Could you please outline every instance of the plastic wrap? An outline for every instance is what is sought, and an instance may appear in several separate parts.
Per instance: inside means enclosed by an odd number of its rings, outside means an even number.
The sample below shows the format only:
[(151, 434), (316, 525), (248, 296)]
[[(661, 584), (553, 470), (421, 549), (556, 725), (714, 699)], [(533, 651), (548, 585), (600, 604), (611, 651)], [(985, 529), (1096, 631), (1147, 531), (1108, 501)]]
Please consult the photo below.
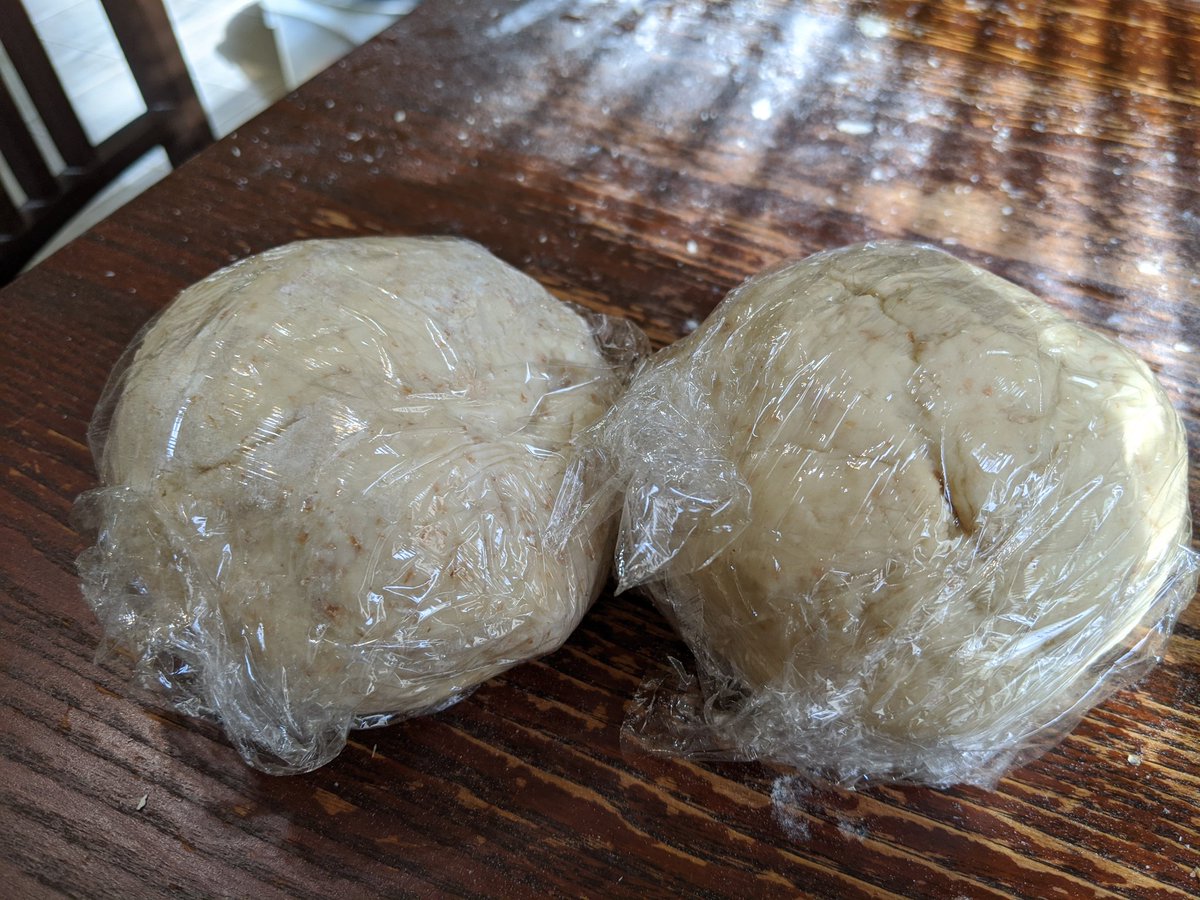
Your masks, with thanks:
[(1197, 585), (1186, 493), (1187, 450), (1180, 420), (1146, 365), (1121, 346), (1064, 318), (1025, 290), (932, 248), (884, 241), (828, 252), (766, 271), (735, 290), (691, 336), (654, 356), (598, 430), (598, 451), (614, 464), (614, 485), (626, 495), (616, 558), (621, 589), (643, 585), (695, 655), (644, 684), (626, 724), (626, 735), (650, 751), (705, 758), (773, 760), (848, 785), (868, 779), (935, 784), (993, 784), (1006, 769), (1051, 747), (1095, 703), (1146, 673)]
[(295, 243), (240, 262), (185, 290), (133, 343), (105, 390), (89, 435), (103, 487), (80, 497), (77, 520), (99, 538), (78, 560), (85, 594), (104, 627), (107, 643), (133, 656), (140, 682), (166, 690), (180, 711), (217, 720), (249, 764), (272, 773), (306, 772), (342, 750), (349, 728), (374, 726), (446, 707), (504, 668), (557, 648), (576, 626), (606, 579), (615, 525), (611, 497), (599, 503), (587, 467), (576, 463), (575, 437), (608, 409), (643, 351), (644, 339), (630, 324), (574, 310), (473, 243), (448, 239), (378, 238)]

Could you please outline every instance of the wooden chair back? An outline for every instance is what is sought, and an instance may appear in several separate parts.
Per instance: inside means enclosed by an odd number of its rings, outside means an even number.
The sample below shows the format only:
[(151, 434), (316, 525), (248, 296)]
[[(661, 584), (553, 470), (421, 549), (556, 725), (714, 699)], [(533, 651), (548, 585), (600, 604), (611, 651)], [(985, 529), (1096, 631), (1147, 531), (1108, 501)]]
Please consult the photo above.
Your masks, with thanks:
[(0, 286), (12, 279), (47, 240), (121, 172), (155, 146), (162, 146), (175, 167), (214, 140), (161, 0), (100, 0), (148, 110), (106, 139), (93, 144), (86, 135), (21, 0), (0, 0), (0, 42), (65, 166), (55, 172), (24, 120), (8, 87), (0, 78), (0, 152), (19, 190), (0, 188)]

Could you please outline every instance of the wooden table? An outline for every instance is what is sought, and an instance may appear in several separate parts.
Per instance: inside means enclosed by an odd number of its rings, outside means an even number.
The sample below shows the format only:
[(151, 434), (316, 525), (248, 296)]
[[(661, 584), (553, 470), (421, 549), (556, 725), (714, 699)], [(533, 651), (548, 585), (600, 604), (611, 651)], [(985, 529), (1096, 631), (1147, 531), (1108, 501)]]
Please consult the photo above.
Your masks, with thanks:
[[(696, 764), (625, 755), (618, 739), (625, 708), (646, 670), (681, 646), (643, 598), (604, 596), (560, 653), (512, 671), (445, 713), (357, 735), (338, 761), (306, 777), (272, 778), (246, 768), (215, 727), (185, 719), (127, 684), (119, 660), (93, 664), (99, 629), (80, 596), (72, 562), (86, 542), (68, 523), (73, 497), (95, 483), (84, 431), (105, 375), (141, 324), (186, 285), (230, 261), (296, 238), (381, 233), (452, 233), (474, 238), (570, 300), (637, 319), (659, 344), (684, 334), (730, 287), (768, 263), (876, 235), (935, 241), (1028, 287), (1068, 313), (1118, 337), (1150, 361), (1200, 439), (1200, 83), (1200, 7), (1189, 0), (899, 3), (599, 0), (427, 2), (395, 27), (218, 144), (0, 294), (0, 478), (0, 895), (370, 896), (375, 894), (853, 896), (890, 892), (932, 896), (1171, 896), (1200, 890), (1200, 603), (1184, 615), (1164, 663), (1138, 690), (1121, 693), (1090, 715), (1061, 746), (1004, 780), (996, 791), (801, 787), (772, 807), (783, 771), (762, 765)], [(1200, 497), (1200, 463), (1192, 450), (1192, 498)]]

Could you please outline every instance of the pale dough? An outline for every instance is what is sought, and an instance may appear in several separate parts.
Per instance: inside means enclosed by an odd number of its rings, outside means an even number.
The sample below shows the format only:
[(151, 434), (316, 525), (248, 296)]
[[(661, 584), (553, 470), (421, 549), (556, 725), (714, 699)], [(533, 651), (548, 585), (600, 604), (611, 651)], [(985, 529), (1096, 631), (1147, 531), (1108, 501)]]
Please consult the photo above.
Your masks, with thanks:
[(604, 579), (609, 547), (604, 529), (581, 529), (551, 542), (548, 528), (569, 460), (569, 442), (609, 406), (617, 380), (582, 317), (473, 243), (446, 239), (381, 238), (297, 243), (245, 260), (186, 290), (149, 329), (117, 390), (111, 427), (101, 454), (104, 558), (83, 564), (94, 604), (115, 634), (156, 664), (185, 668), (163, 677), (192, 698), (195, 711), (216, 713), (243, 753), (264, 768), (291, 771), (317, 766), (340, 748), (348, 721), (373, 714), (410, 714), (440, 707), (515, 663), (556, 649), (576, 626)]
[(1178, 417), (1146, 365), (1118, 344), (1071, 322), (1022, 288), (937, 250), (885, 241), (826, 253), (764, 273), (737, 289), (693, 335), (665, 351), (634, 385), (616, 418), (626, 446), (647, 432), (626, 508), (623, 583), (647, 581), (708, 669), (731, 683), (724, 711), (708, 711), (751, 756), (788, 759), (845, 776), (880, 774), (926, 781), (952, 781), (994, 753), (1012, 750), (1069, 708), (1094, 685), (1089, 667), (1137, 633), (1187, 539), (1186, 448)]

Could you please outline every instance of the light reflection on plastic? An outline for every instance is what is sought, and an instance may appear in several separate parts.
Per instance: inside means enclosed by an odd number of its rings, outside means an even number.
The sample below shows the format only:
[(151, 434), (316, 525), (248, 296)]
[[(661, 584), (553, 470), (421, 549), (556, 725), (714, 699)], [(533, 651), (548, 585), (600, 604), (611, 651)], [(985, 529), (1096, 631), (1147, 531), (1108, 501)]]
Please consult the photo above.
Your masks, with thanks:
[(190, 401), (184, 404), (178, 411), (172, 425), (165, 452), (166, 459), (170, 459), (174, 458), (179, 434), (190, 403)]

